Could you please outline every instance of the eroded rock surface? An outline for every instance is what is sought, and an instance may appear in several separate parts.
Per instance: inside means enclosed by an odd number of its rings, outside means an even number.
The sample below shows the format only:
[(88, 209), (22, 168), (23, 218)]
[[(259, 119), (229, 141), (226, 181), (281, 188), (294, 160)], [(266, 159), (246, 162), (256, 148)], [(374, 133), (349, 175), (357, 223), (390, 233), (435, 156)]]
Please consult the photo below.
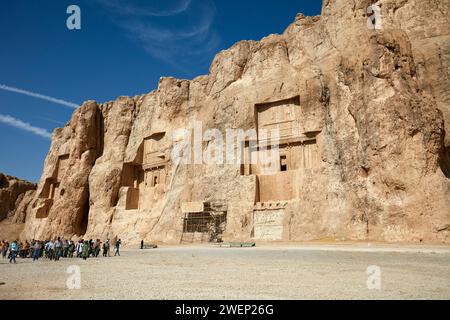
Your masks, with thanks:
[[(213, 227), (227, 240), (273, 240), (296, 241), (322, 239), (403, 242), (450, 242), (450, 136), (444, 132), (450, 132), (450, 5), (449, 1), (381, 0), (376, 3), (381, 9), (382, 28), (374, 31), (367, 26), (367, 8), (375, 1), (363, 0), (324, 0), (322, 16), (308, 17), (299, 14), (282, 35), (271, 35), (259, 41), (242, 41), (217, 55), (212, 63), (209, 74), (188, 81), (162, 77), (157, 90), (137, 97), (120, 97), (115, 101), (99, 104), (91, 100), (80, 107), (66, 126), (55, 131), (40, 183), (32, 203), (32, 214), (28, 215), (22, 237), (45, 238), (52, 236), (100, 238), (120, 236), (125, 242), (156, 241), (175, 243), (205, 240)], [(280, 156), (275, 160), (276, 174), (265, 175), (258, 164), (231, 165), (208, 165), (193, 159), (194, 165), (174, 162), (171, 155), (180, 142), (188, 140), (176, 129), (193, 127), (201, 120), (201, 129), (216, 129), (224, 135), (227, 129), (281, 128)], [(200, 146), (204, 153), (211, 153), (220, 141), (207, 136)]]
[(8, 218), (16, 223), (24, 223), (25, 221), (30, 202), (31, 202), (35, 195), (36, 185), (26, 181), (0, 173), (0, 221)]

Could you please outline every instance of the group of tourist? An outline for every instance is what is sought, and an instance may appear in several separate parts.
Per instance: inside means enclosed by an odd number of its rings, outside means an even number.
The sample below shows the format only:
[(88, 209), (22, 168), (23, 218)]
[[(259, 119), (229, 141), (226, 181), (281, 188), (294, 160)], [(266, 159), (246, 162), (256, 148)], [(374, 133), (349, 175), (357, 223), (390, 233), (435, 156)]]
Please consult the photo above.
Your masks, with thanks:
[[(42, 241), (33, 239), (30, 243), (28, 240), (21, 242), (17, 240), (10, 242), (2, 240), (0, 244), (1, 254), (3, 259), (9, 259), (9, 263), (16, 263), (16, 258), (31, 258), (35, 261), (41, 258), (57, 261), (61, 258), (81, 258), (85, 260), (91, 257), (98, 257), (102, 250), (103, 257), (110, 257), (111, 243), (109, 239), (102, 243), (98, 238), (96, 241), (90, 240), (89, 241), (82, 239), (77, 242), (69, 240), (63, 240), (60, 238), (56, 238), (58, 239)], [(117, 239), (113, 244), (114, 249), (114, 256), (120, 256), (121, 239)]]

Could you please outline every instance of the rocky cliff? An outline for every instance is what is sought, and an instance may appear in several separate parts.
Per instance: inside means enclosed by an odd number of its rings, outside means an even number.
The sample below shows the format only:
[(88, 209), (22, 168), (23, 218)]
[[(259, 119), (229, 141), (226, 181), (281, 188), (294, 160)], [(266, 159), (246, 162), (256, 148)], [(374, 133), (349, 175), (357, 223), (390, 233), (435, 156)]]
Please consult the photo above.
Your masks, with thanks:
[[(141, 239), (174, 243), (199, 239), (214, 223), (228, 240), (272, 240), (295, 241), (323, 239), (404, 242), (450, 242), (450, 136), (444, 133), (450, 131), (450, 7), (449, 1), (397, 0), (324, 0), (322, 15), (310, 18), (299, 14), (282, 35), (271, 35), (259, 41), (243, 41), (218, 54), (212, 63), (209, 74), (188, 81), (162, 77), (157, 90), (137, 97), (121, 97), (114, 101), (100, 104), (90, 100), (83, 104), (65, 127), (54, 132), (51, 146), (22, 236), (28, 238), (46, 238), (52, 236), (101, 238), (118, 236), (131, 243)], [(179, 128), (194, 129), (199, 122), (201, 133), (210, 128), (225, 134), (227, 129), (281, 128), (280, 156), (276, 161), (279, 171), (266, 176), (257, 164), (209, 164), (199, 160), (189, 164), (173, 161), (171, 156), (179, 143), (191, 139), (180, 134)], [(380, 8), (381, 29), (369, 28), (367, 9), (373, 3)], [(218, 149), (218, 137), (204, 136), (199, 148), (206, 154)], [(248, 138), (243, 149), (249, 149)]]
[(29, 209), (29, 205), (35, 196), (35, 191), (37, 187), (35, 184), (13, 177), (0, 173), (0, 222), (8, 218), (15, 223), (24, 223)]

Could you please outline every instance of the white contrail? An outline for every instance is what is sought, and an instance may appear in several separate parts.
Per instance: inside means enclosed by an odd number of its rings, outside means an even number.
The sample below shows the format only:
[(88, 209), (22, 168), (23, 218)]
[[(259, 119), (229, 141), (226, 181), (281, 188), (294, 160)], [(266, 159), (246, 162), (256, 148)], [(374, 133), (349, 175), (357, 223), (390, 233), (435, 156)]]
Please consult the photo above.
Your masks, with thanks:
[(43, 128), (36, 127), (30, 124), (19, 119), (17, 119), (11, 116), (7, 115), (0, 114), (0, 123), (3, 123), (9, 125), (13, 127), (27, 131), (38, 136), (44, 137), (45, 138), (51, 140), (52, 134), (45, 129)]
[(55, 120), (50, 118), (38, 116), (35, 116), (38, 118), (52, 123), (56, 124), (60, 126), (65, 126), (66, 123), (62, 121)]
[(58, 104), (73, 108), (77, 108), (79, 107), (77, 104), (63, 100), (44, 95), (17, 88), (8, 86), (1, 84), (0, 85), (0, 89), (7, 91), (21, 94), (48, 101)]

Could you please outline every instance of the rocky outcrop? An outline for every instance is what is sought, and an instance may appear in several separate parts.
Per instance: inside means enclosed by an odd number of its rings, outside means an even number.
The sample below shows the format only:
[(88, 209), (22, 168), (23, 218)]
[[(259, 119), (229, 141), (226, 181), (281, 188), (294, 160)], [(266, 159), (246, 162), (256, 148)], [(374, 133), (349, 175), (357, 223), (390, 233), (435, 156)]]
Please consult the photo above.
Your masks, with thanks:
[(24, 223), (29, 205), (35, 194), (36, 186), (35, 184), (13, 177), (0, 173), (0, 221), (9, 218), (16, 223)]
[(89, 208), (89, 176), (96, 160), (102, 153), (103, 121), (96, 103), (92, 102), (87, 102), (73, 114), (71, 122), (64, 128), (55, 130), (50, 150), (44, 166), (44, 172), (36, 192), (36, 198), (33, 203), (34, 214), (28, 218), (24, 233), (33, 234), (39, 229), (39, 234), (45, 235), (58, 233), (62, 235), (83, 235), (86, 231)]
[[(65, 128), (56, 130), (32, 206), (34, 212), (28, 216), (22, 237), (39, 238), (53, 236), (101, 238), (119, 236), (130, 243), (142, 240), (177, 243), (201, 237), (206, 225), (222, 229), (224, 240), (273, 240), (296, 241), (321, 239), (402, 242), (450, 242), (450, 198), (448, 125), (450, 81), (450, 4), (438, 1), (382, 0), (376, 3), (381, 9), (382, 28), (375, 31), (367, 27), (367, 9), (374, 1), (324, 0), (322, 16), (306, 17), (300, 13), (283, 34), (269, 36), (259, 41), (242, 41), (217, 55), (208, 74), (189, 81), (162, 77), (157, 90), (138, 97), (120, 97), (116, 101), (100, 104), (90, 101), (79, 108)], [(204, 161), (207, 156), (215, 154), (227, 129), (248, 129), (281, 127), (280, 156), (274, 162), (278, 172), (264, 175), (260, 164), (210, 163)], [(176, 150), (188, 153), (196, 148), (184, 148), (199, 131), (203, 138), (198, 145), (202, 155), (192, 154), (189, 165), (172, 157)], [(251, 147), (251, 138), (244, 144), (245, 154)]]

